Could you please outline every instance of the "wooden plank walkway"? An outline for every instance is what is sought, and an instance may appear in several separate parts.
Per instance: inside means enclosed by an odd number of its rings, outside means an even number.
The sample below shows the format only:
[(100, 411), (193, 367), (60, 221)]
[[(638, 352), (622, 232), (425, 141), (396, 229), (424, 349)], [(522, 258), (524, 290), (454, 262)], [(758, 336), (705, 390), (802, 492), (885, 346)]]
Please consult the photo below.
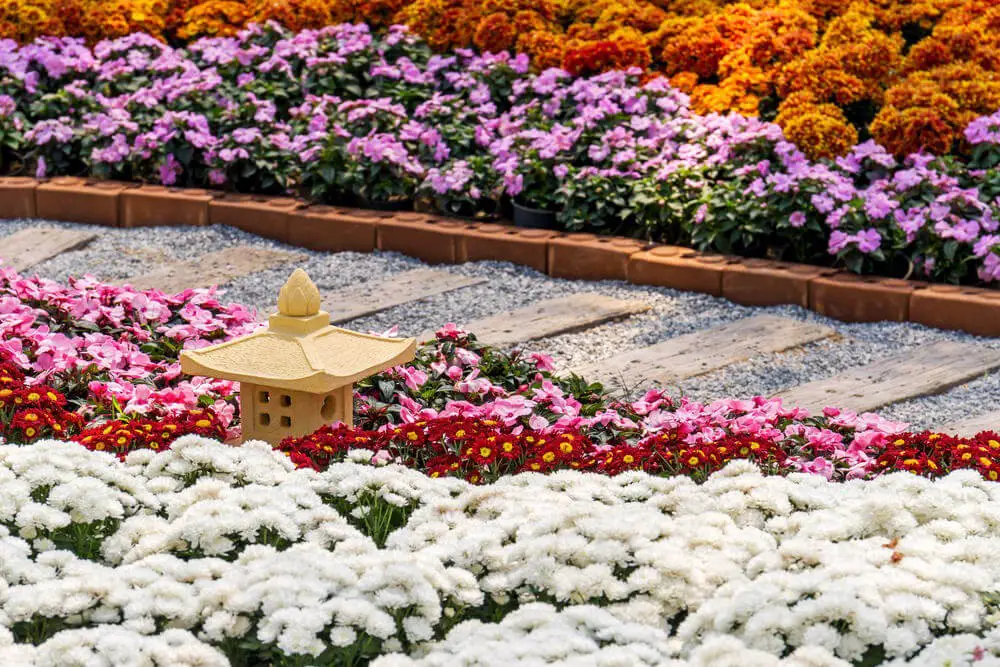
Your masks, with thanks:
[(97, 237), (96, 233), (70, 229), (31, 227), (26, 228), (0, 239), (0, 254), (5, 264), (20, 272), (37, 265), (62, 253), (85, 245)]
[(830, 378), (812, 382), (779, 393), (787, 405), (802, 407), (816, 413), (828, 406), (859, 412), (868, 412), (893, 403), (926, 395), (939, 393), (1000, 367), (1000, 351), (969, 344), (944, 341), (925, 345), (859, 368), (852, 369)]
[(304, 255), (286, 251), (265, 249), (248, 246), (237, 246), (206, 254), (194, 260), (171, 263), (148, 273), (120, 281), (137, 289), (156, 289), (168, 294), (177, 293), (190, 288), (203, 288), (227, 283), (237, 278), (292, 262), (305, 260)]
[[(465, 324), (460, 327), (474, 334), (481, 343), (498, 347), (512, 345), (589, 328), (611, 320), (626, 317), (647, 311), (652, 307), (648, 303), (634, 300), (621, 300), (597, 294), (575, 294), (570, 296), (542, 301), (523, 308), (480, 319)], [(433, 330), (421, 334), (420, 340), (428, 340), (434, 337)]]
[(752, 317), (709, 329), (675, 337), (652, 346), (623, 353), (597, 363), (574, 369), (577, 374), (589, 380), (600, 381), (608, 387), (626, 380), (629, 387), (640, 386), (653, 382), (661, 385), (704, 374), (756, 356), (780, 352), (835, 335), (833, 328), (808, 322), (767, 315)]
[(375, 313), (400, 305), (470, 286), (486, 282), (485, 278), (463, 276), (446, 272), (427, 269), (416, 269), (391, 276), (385, 280), (377, 279), (333, 293), (327, 291), (324, 295), (324, 308), (331, 312), (331, 323), (339, 323)]
[(970, 437), (984, 431), (992, 431), (1000, 433), (1000, 411), (995, 411), (973, 417), (947, 425), (939, 429), (930, 429), (948, 434), (966, 437)]

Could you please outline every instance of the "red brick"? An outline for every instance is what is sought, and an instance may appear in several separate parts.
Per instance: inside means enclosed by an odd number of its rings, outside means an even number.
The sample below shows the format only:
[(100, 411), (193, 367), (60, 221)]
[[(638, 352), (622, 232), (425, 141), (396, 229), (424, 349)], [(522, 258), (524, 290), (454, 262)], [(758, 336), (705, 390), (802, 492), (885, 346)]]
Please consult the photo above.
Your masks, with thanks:
[(634, 239), (586, 234), (567, 234), (558, 236), (549, 240), (548, 268), (549, 274), (554, 277), (589, 280), (626, 280), (628, 275), (629, 258), (647, 247), (647, 243)]
[(424, 215), (417, 213), (402, 213), (379, 221), (377, 234), (378, 238), (378, 247), (383, 250), (399, 252), (435, 264), (451, 264), (459, 262), (459, 237), (469, 227), (470, 223)]
[(36, 214), (39, 218), (62, 221), (111, 226), (119, 226), (119, 204), (120, 194), (131, 185), (108, 181), (89, 182), (81, 178), (65, 177), (53, 179), (38, 186), (36, 190)]
[(344, 251), (371, 252), (377, 247), (377, 229), (379, 221), (391, 217), (389, 213), (356, 209), (345, 209), (327, 206), (312, 206), (290, 213), (289, 242), (293, 245), (319, 251), (338, 252)]
[(1000, 290), (944, 285), (933, 285), (914, 291), (910, 299), (909, 316), (911, 321), (929, 326), (950, 330), (959, 330), (982, 336), (1000, 336)]
[(918, 283), (901, 280), (858, 275), (851, 273), (839, 273), (834, 275), (817, 277), (810, 282), (810, 309), (835, 319), (850, 322), (907, 321), (909, 316), (909, 301)]
[(727, 267), (739, 260), (730, 256), (711, 254), (703, 254), (688, 248), (664, 245), (633, 255), (629, 263), (628, 273), (630, 283), (652, 285), (722, 296), (723, 275)]
[(832, 274), (833, 270), (815, 266), (758, 259), (747, 259), (725, 264), (722, 279), (722, 296), (736, 303), (750, 306), (797, 305), (806, 309), (809, 305), (809, 281), (820, 276)]
[(36, 190), (38, 183), (35, 179), (15, 177), (2, 177), (0, 181), (0, 219), (33, 218), (36, 214)]
[(216, 195), (212, 191), (190, 188), (170, 188), (154, 185), (147, 185), (123, 191), (120, 197), (120, 217), (121, 227), (165, 226), (169, 225), (202, 226), (209, 224), (209, 205)]
[(534, 229), (525, 229), (499, 224), (486, 223), (472, 225), (464, 230), (458, 241), (458, 262), (487, 260), (504, 261), (530, 267), (543, 273), (547, 272), (548, 242), (557, 236), (557, 232)]
[(248, 195), (228, 195), (213, 200), (209, 204), (209, 218), (211, 223), (232, 226), (262, 237), (285, 242), (289, 241), (289, 232), (290, 214), (298, 209), (302, 204), (297, 200), (291, 198)]

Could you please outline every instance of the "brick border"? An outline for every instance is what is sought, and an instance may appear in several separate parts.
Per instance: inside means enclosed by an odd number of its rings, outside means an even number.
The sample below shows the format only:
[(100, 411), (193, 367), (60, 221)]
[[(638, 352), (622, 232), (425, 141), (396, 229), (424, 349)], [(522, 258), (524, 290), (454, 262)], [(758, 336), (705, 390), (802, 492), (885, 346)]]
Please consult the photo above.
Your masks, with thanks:
[(91, 182), (81, 178), (36, 179), (0, 177), (0, 220), (33, 217), (118, 227), (142, 227), (177, 221), (187, 225), (227, 224), (292, 245), (316, 250), (369, 252), (378, 249), (397, 251), (430, 263), (451, 264), (482, 260), (505, 261), (527, 266), (554, 277), (585, 280), (624, 280), (639, 285), (661, 286), (724, 297), (736, 303), (758, 306), (797, 305), (846, 322), (909, 321), (941, 329), (965, 331), (980, 336), (1000, 336), (1000, 290), (943, 285), (854, 274), (831, 268), (699, 252), (689, 248), (647, 243), (629, 238), (524, 229), (495, 223), (477, 223), (412, 211), (395, 213), (319, 205), (284, 197), (264, 197), (129, 183)]

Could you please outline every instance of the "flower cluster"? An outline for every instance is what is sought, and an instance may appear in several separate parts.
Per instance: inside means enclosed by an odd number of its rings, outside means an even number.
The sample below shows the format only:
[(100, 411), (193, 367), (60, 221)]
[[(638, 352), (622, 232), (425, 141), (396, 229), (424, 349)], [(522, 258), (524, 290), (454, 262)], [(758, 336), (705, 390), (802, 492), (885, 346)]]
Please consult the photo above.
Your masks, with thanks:
[[(970, 467), (992, 480), (1000, 469), (997, 435), (984, 433), (971, 440), (935, 434), (910, 434), (905, 424), (888, 422), (873, 414), (857, 415), (830, 408), (817, 417), (775, 399), (725, 400), (702, 404), (653, 390), (631, 400), (610, 399), (601, 385), (573, 376), (559, 377), (549, 356), (518, 351), (504, 352), (479, 344), (474, 336), (449, 324), (419, 348), (415, 361), (358, 382), (355, 393), (357, 429), (333, 424), (303, 438), (286, 440), (280, 447), (296, 465), (321, 470), (359, 450), (372, 451), (375, 461), (401, 463), (435, 477), (460, 477), (478, 484), (520, 473), (581, 469), (612, 475), (635, 471), (702, 480), (735, 459), (750, 460), (769, 473), (807, 472), (842, 481), (902, 470), (932, 476)], [(0, 350), (11, 360), (0, 367), (0, 434), (11, 443), (29, 443), (44, 437), (69, 438), (91, 450), (123, 456), (134, 450), (165, 450), (186, 433), (225, 439), (238, 437), (237, 383), (182, 376), (177, 357), (183, 346), (201, 346), (252, 331), (258, 325), (243, 307), (218, 304), (212, 290), (195, 290), (172, 296), (104, 285), (89, 278), (73, 280), (68, 287), (2, 270), (7, 295), (0, 303), (8, 315), (0, 329)]]
[[(106, 419), (117, 425), (122, 420), (141, 419), (120, 428), (138, 432), (166, 423), (182, 432), (219, 436), (234, 421), (237, 383), (186, 377), (181, 372), (178, 357), (181, 348), (203, 346), (253, 331), (258, 325), (254, 313), (241, 306), (219, 304), (214, 290), (188, 290), (176, 296), (104, 284), (90, 277), (71, 279), (68, 287), (46, 279), (22, 277), (13, 270), (0, 267), (0, 433), (8, 442), (30, 442), (43, 437), (68, 438), (88, 422), (96, 426)], [(197, 424), (202, 418), (211, 421), (208, 425)], [(148, 442), (143, 435), (136, 442)]]
[(479, 344), (472, 335), (448, 324), (419, 349), (414, 363), (362, 380), (356, 390), (357, 412), (356, 428), (332, 425), (303, 438), (285, 440), (280, 447), (297, 466), (321, 470), (359, 449), (372, 454), (374, 463), (394, 462), (415, 468), (434, 477), (456, 476), (480, 484), (522, 472), (550, 472), (567, 469), (586, 470), (611, 475), (635, 471), (702, 480), (735, 459), (750, 460), (767, 474), (809, 473), (836, 480), (868, 478), (900, 469), (932, 477), (971, 467), (990, 480), (1000, 460), (1000, 438), (990, 430), (968, 439), (944, 434), (908, 432), (906, 423), (888, 421), (873, 413), (859, 414), (828, 406), (818, 416), (774, 398), (724, 399), (708, 403), (672, 398), (659, 389), (612, 399), (601, 386), (575, 376), (559, 376), (549, 356), (519, 352), (502, 353)]
[(63, 439), (73, 433), (83, 424), (83, 417), (66, 409), (67, 400), (62, 393), (44, 384), (27, 385), (24, 373), (14, 363), (4, 362), (0, 356), (0, 437), (3, 441), (28, 443), (45, 438)]
[[(842, 266), (853, 270), (960, 283), (992, 282), (1000, 276), (1000, 157), (992, 97), (960, 89), (985, 100), (975, 113), (961, 112), (951, 126), (968, 155), (961, 159), (918, 152), (899, 158), (897, 141), (856, 143), (860, 132), (831, 118), (839, 99), (855, 110), (875, 95), (865, 83), (855, 94), (809, 91), (806, 74), (789, 75), (778, 119), (785, 127), (738, 115), (697, 114), (698, 91), (682, 94), (678, 78), (648, 78), (639, 68), (594, 75), (584, 65), (531, 73), (526, 55), (477, 55), (464, 50), (442, 57), (400, 25), (376, 36), (365, 26), (348, 24), (290, 34), (271, 23), (228, 37), (207, 37), (178, 50), (141, 33), (88, 47), (71, 39), (44, 39), (22, 47), (0, 41), (0, 174), (78, 175), (270, 194), (292, 194), (332, 205), (418, 206), (468, 217), (494, 217), (506, 200), (555, 212), (564, 228), (615, 232), (725, 252)], [(837, 18), (839, 48), (862, 48), (867, 42), (851, 30), (870, 30), (870, 25)], [(904, 98), (923, 104), (931, 97), (889, 91), (886, 98), (906, 117)], [(832, 87), (838, 80), (819, 59), (816, 79)], [(951, 142), (943, 133), (906, 122), (913, 132)], [(886, 59), (859, 53), (847, 60), (872, 66)], [(882, 86), (883, 71), (858, 80)], [(794, 142), (827, 157), (812, 160)]]
[[(967, 439), (939, 433), (890, 432), (900, 426), (885, 423), (881, 428), (845, 427), (842, 420), (828, 417), (788, 421), (790, 416), (758, 399), (756, 406), (734, 404), (706, 406), (716, 419), (712, 428), (699, 428), (693, 413), (699, 406), (682, 402), (672, 413), (681, 424), (651, 433), (648, 424), (603, 425), (594, 423), (574, 428), (558, 427), (536, 430), (519, 425), (506, 427), (498, 420), (456, 416), (440, 417), (370, 430), (348, 428), (341, 424), (324, 427), (309, 436), (285, 439), (278, 447), (298, 467), (320, 471), (337, 462), (370, 454), (372, 464), (397, 463), (423, 472), (432, 478), (459, 477), (473, 484), (492, 483), (505, 476), (527, 472), (550, 473), (559, 470), (591, 471), (612, 476), (634, 471), (671, 476), (686, 476), (701, 482), (734, 460), (748, 460), (770, 475), (804, 471), (833, 479), (868, 478), (900, 470), (938, 478), (958, 469), (974, 469), (985, 479), (996, 482), (1000, 473), (1000, 435), (987, 431)], [(768, 409), (780, 417), (769, 424), (759, 422)], [(742, 430), (750, 419), (756, 424), (749, 433)]]
[(165, 452), (136, 451), (121, 460), (67, 443), (48, 441), (20, 447), (0, 446), (0, 558), (0, 663), (25, 665), (111, 662), (138, 654), (150, 665), (301, 664), (370, 664), (386, 667), (457, 664), (553, 664), (606, 662), (691, 667), (741, 663), (774, 667), (986, 663), (1000, 655), (995, 582), (1000, 578), (1000, 549), (995, 510), (1000, 486), (967, 469), (933, 480), (900, 472), (845, 486), (814, 476), (766, 476), (750, 462), (733, 461), (702, 482), (630, 472), (611, 477), (567, 470), (545, 476), (527, 473), (478, 487), (456, 479), (432, 479), (401, 466), (336, 463), (323, 472), (301, 470), (262, 442), (234, 448), (190, 435)]
[(953, 470), (968, 468), (976, 470), (986, 479), (993, 481), (1000, 480), (1000, 436), (996, 432), (988, 431), (979, 434), (972, 438), (958, 438), (936, 433), (904, 433), (890, 438), (885, 449), (877, 458), (876, 467), (883, 470), (905, 470), (931, 477), (942, 476)]
[(109, 421), (90, 426), (74, 436), (73, 440), (89, 450), (114, 454), (123, 459), (129, 452), (142, 449), (157, 451), (169, 449), (172, 443), (179, 437), (192, 434), (219, 440), (225, 439), (227, 433), (220, 417), (211, 410), (191, 409), (178, 414), (172, 414), (156, 419), (128, 419)]

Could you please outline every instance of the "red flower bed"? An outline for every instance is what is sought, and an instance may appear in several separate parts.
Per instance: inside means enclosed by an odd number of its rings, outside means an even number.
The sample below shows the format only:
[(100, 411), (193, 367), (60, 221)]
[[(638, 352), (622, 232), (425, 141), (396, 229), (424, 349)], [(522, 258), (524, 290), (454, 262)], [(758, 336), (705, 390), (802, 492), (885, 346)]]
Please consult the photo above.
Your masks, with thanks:
[[(714, 441), (690, 442), (691, 426), (681, 425), (641, 439), (630, 438), (623, 431), (608, 441), (586, 429), (537, 430), (507, 427), (495, 420), (443, 417), (373, 430), (347, 427), (343, 425), (328, 426), (307, 437), (286, 439), (278, 446), (298, 467), (319, 470), (344, 459), (350, 451), (368, 450), (373, 464), (397, 463), (419, 470), (432, 477), (461, 477), (473, 483), (489, 483), (503, 476), (525, 472), (547, 473), (568, 468), (613, 475), (635, 470), (656, 474), (689, 476), (700, 482), (735, 459), (754, 461), (767, 474), (782, 474), (797, 471), (824, 473), (817, 466), (827, 465), (815, 438), (805, 440), (778, 430), (754, 433), (724, 432)], [(888, 472), (903, 471), (937, 478), (957, 469), (975, 469), (987, 479), (996, 481), (1000, 475), (1000, 435), (988, 431), (971, 438), (960, 438), (937, 433), (902, 433), (891, 435), (879, 433), (869, 438), (867, 455), (874, 465), (856, 477), (871, 477)], [(834, 426), (832, 433), (852, 431)]]
[(191, 409), (177, 413), (155, 417), (96, 421), (86, 424), (83, 415), (66, 410), (67, 400), (62, 393), (45, 384), (28, 385), (22, 371), (10, 362), (1, 362), (0, 367), (0, 437), (10, 442), (29, 443), (44, 439), (70, 439), (93, 451), (106, 451), (122, 458), (131, 451), (138, 449), (164, 450), (169, 448), (172, 442), (182, 435), (192, 434), (224, 440), (226, 436), (226, 428), (221, 417), (211, 410)]
[(67, 401), (64, 395), (49, 386), (43, 385), (28, 386), (25, 382), (25, 376), (14, 364), (3, 362), (0, 366), (0, 437), (9, 440), (29, 442), (43, 438), (64, 438), (82, 425), (84, 419), (79, 415), (65, 409)]
[(963, 438), (929, 432), (900, 434), (887, 445), (877, 460), (877, 468), (888, 471), (904, 470), (928, 477), (940, 477), (955, 469), (975, 469), (986, 479), (997, 481), (1000, 477), (1000, 434), (987, 430), (971, 438)]
[(166, 450), (178, 438), (184, 435), (193, 434), (225, 441), (226, 431), (218, 415), (208, 410), (194, 409), (179, 414), (166, 416), (160, 419), (149, 419), (145, 418), (122, 421), (111, 421), (91, 426), (72, 438), (74, 441), (93, 451), (104, 451), (114, 454), (123, 459), (129, 452), (141, 449), (150, 449), (156, 451)]

